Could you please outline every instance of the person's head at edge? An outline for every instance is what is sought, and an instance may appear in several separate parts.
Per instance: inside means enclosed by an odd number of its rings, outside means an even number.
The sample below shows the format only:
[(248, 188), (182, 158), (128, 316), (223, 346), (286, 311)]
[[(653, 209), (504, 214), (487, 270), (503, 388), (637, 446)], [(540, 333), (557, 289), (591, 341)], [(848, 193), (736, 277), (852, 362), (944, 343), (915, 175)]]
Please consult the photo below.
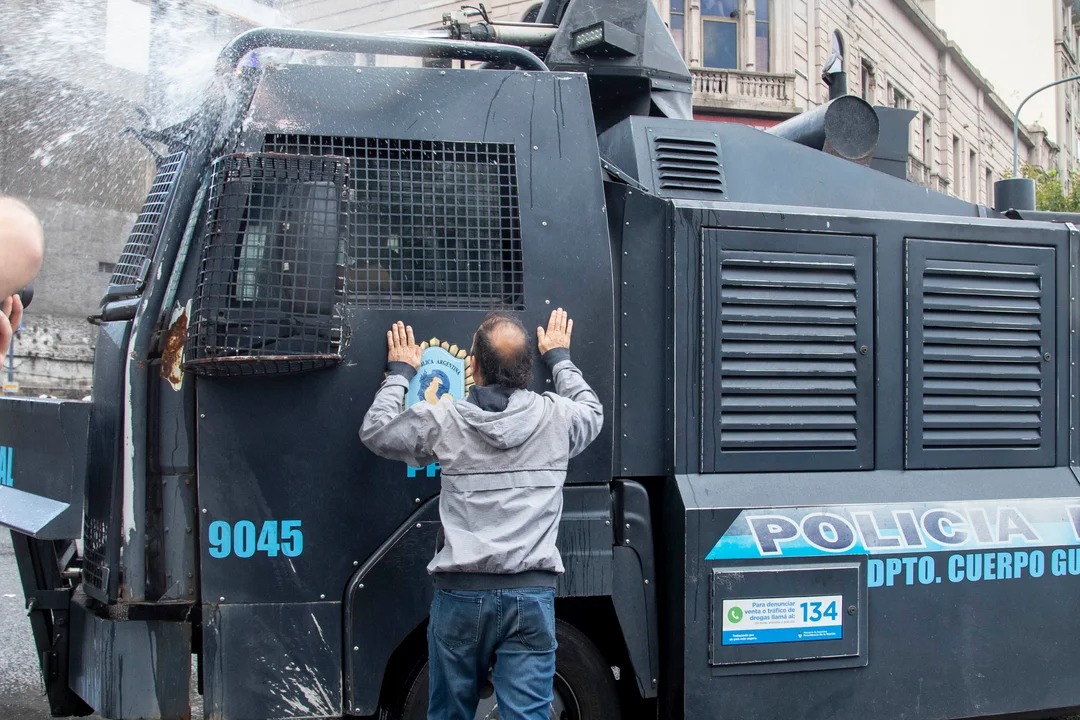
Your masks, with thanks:
[(0, 197), (0, 366), (4, 363), (13, 334), (20, 326), (22, 315), (22, 302), (16, 293), (34, 279), (40, 269), (43, 260), (44, 242), (42, 227), (32, 210), (22, 202), (10, 197)]
[(44, 242), (42, 227), (33, 211), (24, 203), (14, 198), (0, 196), (0, 298), (8, 298), (33, 280), (40, 269), (43, 260)]
[(516, 316), (503, 312), (492, 312), (485, 317), (474, 335), (471, 356), (474, 384), (479, 386), (490, 385), (500, 385), (517, 389), (524, 389), (530, 384), (532, 377), (532, 354), (528, 332)]

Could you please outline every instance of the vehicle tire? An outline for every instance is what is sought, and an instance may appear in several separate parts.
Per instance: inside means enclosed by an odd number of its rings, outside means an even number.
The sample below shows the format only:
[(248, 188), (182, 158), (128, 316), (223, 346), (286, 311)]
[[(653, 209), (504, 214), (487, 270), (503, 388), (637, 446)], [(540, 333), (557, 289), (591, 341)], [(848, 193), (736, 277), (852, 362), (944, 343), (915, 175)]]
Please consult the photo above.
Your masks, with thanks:
[[(612, 670), (599, 650), (586, 635), (570, 624), (556, 619), (557, 648), (554, 687), (555, 698), (550, 716), (552, 720), (619, 720), (622, 716), (616, 682)], [(426, 720), (428, 693), (428, 666), (425, 661), (410, 685), (399, 716), (401, 720)], [(495, 720), (499, 717), (493, 696), (482, 700), (476, 716), (477, 720)]]

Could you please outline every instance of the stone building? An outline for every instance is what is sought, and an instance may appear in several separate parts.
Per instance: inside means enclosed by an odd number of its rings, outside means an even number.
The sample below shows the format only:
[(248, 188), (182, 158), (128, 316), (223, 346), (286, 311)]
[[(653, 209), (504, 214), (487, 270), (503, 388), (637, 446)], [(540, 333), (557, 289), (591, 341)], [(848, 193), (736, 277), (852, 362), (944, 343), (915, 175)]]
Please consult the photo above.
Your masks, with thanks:
[[(847, 59), (851, 90), (874, 103), (917, 110), (910, 126), (909, 179), (929, 187), (975, 203), (993, 204), (993, 183), (1011, 168), (1012, 134), (1011, 110), (967, 56), (930, 19), (915, 0), (820, 0), (814, 4), (804, 0), (791, 0), (796, 28), (803, 20), (800, 10), (805, 7), (810, 41), (805, 43), (797, 29), (793, 34), (795, 68), (804, 63), (810, 80), (804, 96), (802, 77), (796, 84), (796, 97), (815, 105), (825, 99), (823, 86), (813, 81), (812, 69), (828, 52), (827, 39), (831, 29), (841, 30), (847, 42)], [(1020, 152), (1023, 161), (1046, 166), (1054, 149), (1046, 143), (1045, 133), (1031, 131), (1021, 129)]]
[[(201, 91), (218, 50), (233, 35), (253, 25), (293, 23), (304, 27), (375, 32), (439, 26), (443, 13), (459, 9), (462, 0), (420, 3), (415, 0), (2, 0), (0, 10), (0, 192), (25, 199), (42, 217), (47, 237), (46, 262), (14, 354), (15, 377), (24, 393), (81, 396), (88, 392), (95, 331), (84, 319), (95, 311), (154, 170), (148, 152), (122, 128), (144, 122), (136, 107), (145, 105), (162, 124), (180, 119)], [(1008, 108), (964, 53), (935, 26), (927, 11), (941, 13), (946, 0), (917, 0), (654, 0), (671, 27), (694, 76), (694, 114), (701, 119), (769, 126), (826, 100), (820, 73), (835, 29), (846, 39), (850, 89), (875, 103), (908, 107), (918, 113), (910, 128), (910, 176), (916, 182), (972, 201), (990, 203), (991, 185), (1010, 164), (1011, 134)], [(1021, 131), (1021, 160), (1047, 166), (1054, 150), (1040, 131)], [(494, 20), (520, 20), (539, 5), (537, 0), (492, 0), (487, 3)]]
[(190, 97), (200, 90), (218, 50), (227, 39), (253, 25), (281, 22), (276, 12), (255, 0), (1, 0), (0, 5), (0, 193), (25, 200), (41, 218), (46, 238), (46, 257), (10, 361), (20, 394), (83, 397), (89, 392), (96, 330), (86, 319), (95, 312), (155, 170), (149, 152), (123, 128), (145, 124), (138, 107), (145, 106), (163, 122), (176, 120)]
[[(920, 0), (928, 16), (972, 59), (991, 82), (1011, 109), (1015, 110), (1029, 93), (1050, 82), (1080, 74), (1080, 45), (1078, 35), (1080, 23), (1080, 4), (1070, 0), (1025, 0), (1022, 14), (1012, 0), (980, 0), (976, 10), (968, 0)], [(1065, 179), (1080, 168), (1080, 83), (1067, 82), (1038, 94), (1026, 103), (1020, 118), (1028, 126), (1037, 125), (1045, 128), (1049, 139), (1060, 149), (1055, 166)]]
[[(821, 66), (831, 50), (831, 33), (839, 29), (846, 43), (849, 89), (873, 103), (908, 108), (918, 112), (910, 127), (909, 177), (920, 184), (974, 202), (992, 204), (992, 185), (1011, 165), (1011, 112), (982, 74), (933, 22), (917, 0), (655, 0), (693, 73), (695, 117), (706, 120), (733, 121), (766, 127), (826, 101), (828, 91), (820, 80)], [(413, 0), (288, 0), (283, 4), (299, 25), (326, 29), (379, 31), (438, 27), (443, 13), (458, 9), (460, 2), (431, 2), (418, 6)], [(1021, 130), (1020, 152), (1022, 159), (1045, 167), (1054, 151), (1041, 132)], [(535, 2), (488, 2), (492, 20), (521, 20)]]
[(145, 150), (134, 139), (117, 135), (123, 127), (138, 120), (133, 107), (141, 101), (138, 79), (142, 77), (122, 37), (129, 20), (113, 3), (58, 0), (4, 0), (0, 10), (0, 193), (24, 199), (41, 218), (46, 234), (46, 260), (35, 286), (35, 295), (12, 353), (13, 376), (23, 392), (79, 396), (89, 391), (89, 369), (96, 332), (85, 320), (96, 308), (142, 197), (151, 170)]

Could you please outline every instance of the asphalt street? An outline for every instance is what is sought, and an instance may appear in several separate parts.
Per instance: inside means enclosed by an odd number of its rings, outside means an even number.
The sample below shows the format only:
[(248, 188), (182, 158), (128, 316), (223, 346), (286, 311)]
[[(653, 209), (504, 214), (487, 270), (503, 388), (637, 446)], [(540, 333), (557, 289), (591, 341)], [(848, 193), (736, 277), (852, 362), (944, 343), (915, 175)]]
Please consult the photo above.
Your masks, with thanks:
[(10, 535), (6, 530), (0, 529), (0, 647), (0, 718), (15, 720), (44, 720), (50, 717), (44, 697), (29, 624), (26, 616), (24, 597), (16, 566)]
[[(29, 624), (26, 616), (24, 596), (18, 574), (9, 531), (0, 527), (0, 720), (49, 720), (50, 716), (45, 699)], [(193, 720), (202, 719), (201, 704), (193, 688)], [(101, 720), (95, 714), (90, 720)]]

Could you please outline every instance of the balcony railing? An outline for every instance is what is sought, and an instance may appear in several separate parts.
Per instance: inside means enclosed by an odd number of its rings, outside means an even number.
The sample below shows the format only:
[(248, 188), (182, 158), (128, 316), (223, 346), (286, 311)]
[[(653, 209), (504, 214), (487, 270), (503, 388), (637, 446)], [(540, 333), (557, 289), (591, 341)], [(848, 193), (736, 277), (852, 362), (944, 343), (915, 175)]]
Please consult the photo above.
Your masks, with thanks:
[(695, 67), (691, 69), (695, 106), (700, 108), (743, 110), (790, 115), (798, 112), (795, 102), (795, 76), (791, 75), (734, 70)]
[(909, 154), (908, 165), (908, 180), (927, 188), (933, 189), (932, 184), (931, 169), (918, 158)]
[(948, 194), (949, 190), (949, 183), (948, 179), (944, 177), (927, 165), (919, 158), (914, 155), (909, 153), (908, 164), (908, 180), (919, 185), (941, 193)]

